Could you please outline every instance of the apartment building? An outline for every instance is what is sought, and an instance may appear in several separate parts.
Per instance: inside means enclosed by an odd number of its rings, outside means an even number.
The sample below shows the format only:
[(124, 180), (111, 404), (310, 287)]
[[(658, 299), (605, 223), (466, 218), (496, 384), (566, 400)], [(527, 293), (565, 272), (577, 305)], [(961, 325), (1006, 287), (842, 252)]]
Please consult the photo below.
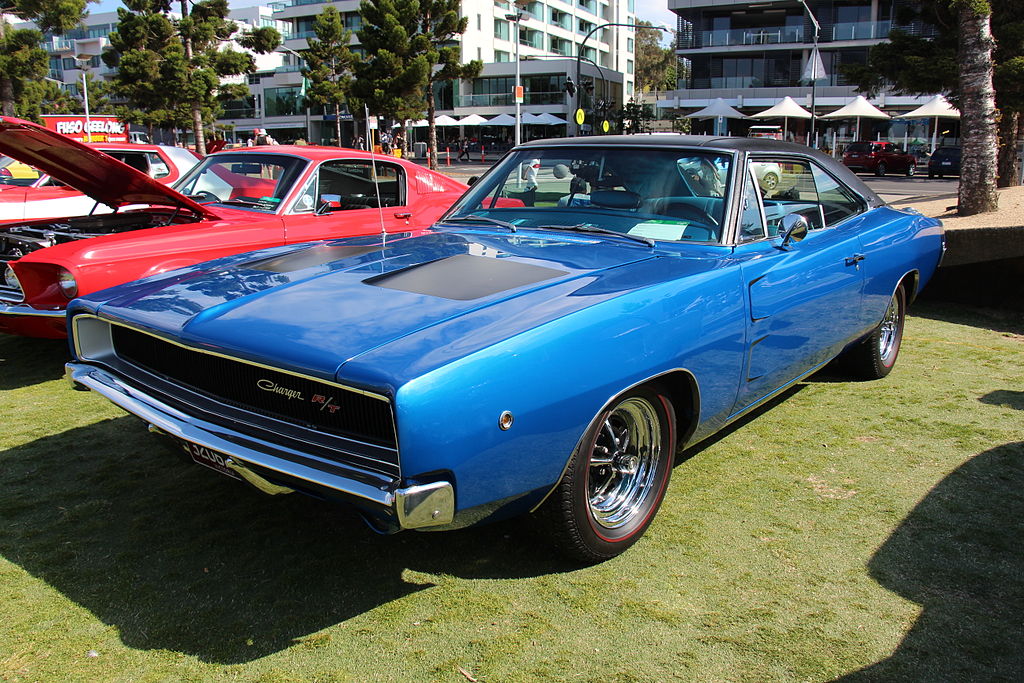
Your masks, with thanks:
[[(635, 24), (634, 0), (535, 0), (517, 5), (501, 0), (463, 0), (462, 11), (469, 25), (459, 42), (464, 63), (478, 58), (485, 64), (480, 77), (471, 81), (441, 84), (435, 93), (439, 113), (461, 118), (473, 114), (489, 117), (515, 111), (514, 97), (516, 54), (519, 58), (520, 78), (525, 90), (522, 112), (536, 114), (549, 113), (569, 121), (578, 105), (589, 108), (601, 102), (617, 107), (633, 95), (635, 29), (617, 24)], [(328, 4), (336, 8), (353, 34), (353, 46), (359, 51), (354, 33), (360, 29), (359, 0), (281, 0), (264, 5), (231, 10), (230, 19), (250, 27), (271, 26), (282, 32), (283, 48), (271, 55), (256, 55), (257, 72), (243, 78), (251, 91), (247, 98), (227, 103), (218, 123), (231, 139), (246, 139), (258, 128), (267, 129), (277, 140), (287, 142), (302, 138), (315, 143), (330, 143), (334, 136), (334, 116), (305, 99), (299, 52), (306, 48), (316, 18)], [(83, 72), (102, 80), (110, 72), (99, 57), (108, 46), (107, 35), (116, 28), (116, 12), (91, 14), (82, 27), (62, 36), (46, 35), (44, 46), (50, 54), (50, 77), (80, 98)], [(566, 78), (591, 84), (574, 98), (566, 93)], [(351, 142), (355, 132), (350, 112), (343, 117), (343, 142)], [(527, 129), (526, 136), (565, 134), (556, 127)], [(490, 132), (497, 135), (511, 130)]]
[[(593, 92), (582, 93), (584, 107), (602, 100), (619, 106), (633, 94), (635, 37), (632, 28), (605, 24), (635, 24), (633, 0), (536, 0), (516, 6), (502, 0), (463, 0), (462, 13), (468, 20), (467, 31), (459, 39), (462, 61), (480, 60), (485, 64), (481, 76), (471, 81), (440, 84), (435, 93), (438, 113), (458, 118), (476, 114), (489, 118), (503, 113), (514, 114), (515, 60), (518, 48), (521, 81), (525, 91), (522, 111), (535, 114), (550, 113), (569, 121), (580, 101), (565, 92), (567, 76), (576, 81), (577, 65), (583, 80), (593, 82)], [(334, 115), (306, 102), (303, 96), (301, 62), (295, 53), (307, 47), (316, 17), (329, 5), (336, 8), (353, 34), (360, 29), (359, 0), (282, 0), (268, 4), (274, 20), (284, 25), (284, 61), (273, 70), (261, 71), (249, 78), (252, 97), (245, 102), (233, 103), (222, 121), (244, 136), (256, 128), (267, 128), (279, 141), (303, 137), (314, 142), (330, 142), (334, 135)], [(351, 113), (342, 113), (344, 143), (356, 135)], [(526, 130), (530, 134), (565, 134), (565, 130)], [(489, 132), (500, 136), (509, 130)], [(353, 45), (358, 52), (357, 40), (353, 36)]]
[[(920, 0), (807, 0), (807, 9), (797, 0), (667, 0), (669, 9), (678, 16), (677, 56), (689, 66), (687, 77), (679, 82), (679, 90), (664, 94), (658, 102), (659, 107), (684, 113), (705, 106), (718, 97), (747, 114), (768, 108), (788, 95), (806, 108), (810, 108), (812, 90), (808, 67), (815, 41), (815, 29), (810, 13), (816, 18), (820, 27), (817, 37), (824, 73), (814, 84), (815, 105), (818, 113), (835, 110), (851, 101), (857, 94), (841, 73), (841, 65), (866, 63), (870, 47), (884, 41), (893, 28), (926, 37), (936, 34), (933, 27), (914, 21), (901, 23), (901, 7), (920, 4)], [(904, 113), (924, 103), (930, 97), (900, 96), (885, 91), (872, 101), (888, 113)], [(896, 137), (921, 135), (923, 122), (892, 122), (873, 123), (869, 129)], [(834, 124), (846, 131), (846, 122)]]

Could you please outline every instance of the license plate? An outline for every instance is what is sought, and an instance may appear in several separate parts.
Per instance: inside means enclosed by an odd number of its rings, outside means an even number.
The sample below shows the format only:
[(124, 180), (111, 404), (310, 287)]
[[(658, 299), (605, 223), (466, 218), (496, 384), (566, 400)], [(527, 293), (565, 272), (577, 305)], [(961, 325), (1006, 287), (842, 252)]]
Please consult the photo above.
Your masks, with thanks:
[(949, 161), (948, 161), (941, 162), (941, 165), (946, 166), (951, 166), (952, 164), (953, 163)]
[(227, 456), (204, 446), (183, 440), (178, 440), (179, 444), (192, 460), (198, 464), (203, 465), (235, 479), (240, 479), (240, 476), (226, 466)]

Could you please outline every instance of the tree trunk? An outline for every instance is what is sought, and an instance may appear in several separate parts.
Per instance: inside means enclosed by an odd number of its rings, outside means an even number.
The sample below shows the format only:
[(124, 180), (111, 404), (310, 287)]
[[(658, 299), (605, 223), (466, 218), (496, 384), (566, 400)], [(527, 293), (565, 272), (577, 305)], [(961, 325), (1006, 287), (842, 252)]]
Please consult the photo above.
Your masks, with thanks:
[[(206, 156), (206, 149), (203, 129), (201, 108), (199, 103), (194, 102), (190, 105), (196, 148), (196, 152), (202, 156)], [(191, 69), (193, 57), (193, 47), (191, 37), (182, 36), (187, 64)], [(187, 0), (181, 0), (181, 10), (183, 18), (189, 17), (188, 4)]]
[(428, 82), (427, 87), (426, 101), (427, 105), (427, 119), (429, 123), (428, 132), (428, 167), (433, 170), (438, 170), (438, 160), (437, 137), (435, 119), (436, 108), (433, 93), (432, 83)]
[(341, 124), (340, 113), (340, 103), (336, 102), (335, 105), (335, 123), (336, 141), (336, 145), (340, 147), (342, 146)]
[[(15, 99), (13, 89), (13, 83), (10, 77), (5, 73), (0, 73), (0, 114), (7, 116), (15, 116)], [(0, 17), (0, 44), (5, 39), (7, 26), (4, 22), (2, 17)]]
[(993, 211), (998, 209), (998, 196), (996, 192), (997, 158), (997, 140), (995, 116), (995, 94), (992, 80), (993, 74), (992, 51), (994, 47), (990, 24), (991, 13), (989, 8), (978, 9), (977, 3), (962, 2), (960, 6), (960, 36), (958, 48), (959, 86), (961, 99), (962, 159), (959, 191), (958, 214), (964, 216)]
[(1000, 113), (999, 128), (998, 187), (1009, 187), (1018, 185), (1017, 154), (1017, 142), (1022, 124), (1022, 118), (1019, 112), (1004, 109)]

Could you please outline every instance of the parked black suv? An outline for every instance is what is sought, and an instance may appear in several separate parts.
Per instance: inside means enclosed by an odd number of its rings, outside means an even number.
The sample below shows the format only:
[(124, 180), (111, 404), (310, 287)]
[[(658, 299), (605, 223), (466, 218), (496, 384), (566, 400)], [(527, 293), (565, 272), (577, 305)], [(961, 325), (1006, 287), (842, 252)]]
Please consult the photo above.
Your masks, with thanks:
[(928, 178), (934, 178), (936, 177), (941, 178), (945, 175), (960, 175), (961, 155), (961, 147), (943, 146), (937, 148), (933, 153), (929, 159), (928, 166)]

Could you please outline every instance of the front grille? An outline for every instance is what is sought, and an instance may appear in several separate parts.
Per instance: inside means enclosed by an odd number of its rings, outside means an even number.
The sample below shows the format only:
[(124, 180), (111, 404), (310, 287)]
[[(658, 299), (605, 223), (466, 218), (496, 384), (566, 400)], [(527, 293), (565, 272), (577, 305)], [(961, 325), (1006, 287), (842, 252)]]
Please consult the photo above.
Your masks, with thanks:
[(393, 418), (388, 402), (330, 384), (181, 347), (137, 331), (116, 325), (111, 327), (114, 349), (119, 358), (177, 384), (237, 408), (317, 431), (358, 440), (392, 449), (396, 448)]

